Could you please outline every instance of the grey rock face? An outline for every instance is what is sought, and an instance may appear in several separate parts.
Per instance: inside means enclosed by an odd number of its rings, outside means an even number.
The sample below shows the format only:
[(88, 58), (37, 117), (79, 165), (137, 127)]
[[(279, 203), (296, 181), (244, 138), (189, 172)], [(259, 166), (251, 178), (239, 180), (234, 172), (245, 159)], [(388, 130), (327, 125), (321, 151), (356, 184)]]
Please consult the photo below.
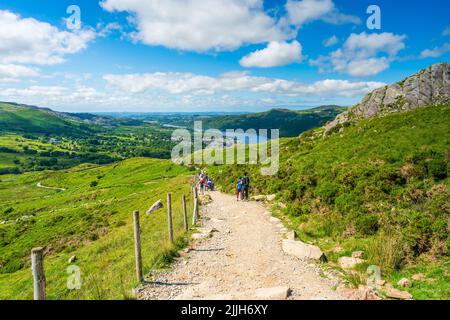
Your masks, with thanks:
[(354, 120), (363, 119), (394, 112), (403, 112), (422, 107), (442, 104), (450, 101), (450, 63), (445, 62), (436, 64), (424, 69), (400, 82), (389, 85), (375, 90), (368, 94), (359, 104), (339, 115), (331, 122), (324, 126), (326, 132), (341, 124)]

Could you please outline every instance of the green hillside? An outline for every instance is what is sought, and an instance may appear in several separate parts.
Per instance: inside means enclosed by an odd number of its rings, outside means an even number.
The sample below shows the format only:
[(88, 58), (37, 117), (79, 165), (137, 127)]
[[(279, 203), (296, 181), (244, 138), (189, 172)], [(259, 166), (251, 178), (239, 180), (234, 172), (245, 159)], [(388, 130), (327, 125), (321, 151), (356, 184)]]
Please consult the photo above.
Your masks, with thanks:
[[(0, 188), (0, 299), (32, 299), (33, 292), (29, 258), (31, 247), (45, 246), (45, 266), (49, 299), (96, 299), (127, 298), (135, 284), (132, 214), (134, 210), (141, 210), (142, 243), (144, 271), (148, 272), (154, 267), (160, 267), (169, 262), (176, 246), (181, 246), (184, 240), (182, 236), (183, 222), (181, 207), (181, 194), (188, 195), (188, 211), (192, 214), (192, 201), (189, 195), (191, 175), (185, 167), (175, 165), (167, 160), (137, 158), (100, 167), (85, 165), (62, 171), (49, 171), (1, 176)], [(149, 217), (143, 213), (158, 199), (165, 201), (167, 191), (173, 194), (174, 225), (177, 242), (175, 248), (169, 245), (167, 238), (166, 208)], [(81, 268), (83, 284), (81, 290), (70, 290), (66, 287), (68, 260), (74, 254), (77, 258), (75, 264)], [(38, 185), (46, 187), (61, 188), (66, 190), (55, 190), (39, 187)]]
[[(326, 252), (331, 261), (336, 261), (339, 256), (347, 255), (356, 250), (364, 250), (368, 262), (360, 268), (363, 276), (368, 265), (373, 264), (380, 266), (384, 277), (391, 279), (393, 284), (403, 275), (411, 276), (415, 272), (424, 273), (429, 280), (415, 283), (411, 291), (415, 298), (450, 298), (450, 283), (448, 279), (450, 272), (450, 239), (449, 235), (450, 217), (450, 177), (449, 173), (450, 151), (450, 104), (440, 106), (423, 108), (405, 113), (365, 120), (323, 136), (323, 128), (306, 132), (299, 138), (281, 140), (280, 152), (280, 169), (277, 175), (271, 178), (260, 176), (259, 166), (214, 166), (207, 169), (225, 191), (232, 192), (235, 183), (246, 169), (250, 172), (253, 194), (277, 194), (277, 202), (287, 204), (274, 207), (275, 212), (304, 240), (319, 244)], [(344, 250), (338, 253), (333, 249), (338, 245)]]
[(66, 169), (84, 163), (104, 164), (133, 157), (169, 158), (173, 144), (170, 140), (171, 130), (155, 124), (146, 124), (140, 121), (129, 119), (116, 119), (86, 114), (67, 114), (56, 112), (46, 109), (8, 103), (0, 103), (0, 174), (17, 173), (50, 169)]
[(88, 134), (94, 131), (92, 127), (83, 123), (63, 118), (62, 115), (47, 109), (43, 109), (34, 107), (5, 103), (0, 103), (0, 132), (19, 132), (27, 134), (39, 133), (41, 134), (64, 135), (78, 136)]
[(296, 111), (285, 109), (273, 109), (265, 112), (239, 115), (216, 116), (211, 118), (204, 119), (203, 124), (204, 128), (214, 128), (222, 130), (229, 129), (241, 129), (245, 130), (250, 129), (280, 129), (280, 137), (293, 137), (297, 136), (302, 132), (306, 131), (312, 128), (319, 127), (323, 125), (334, 118), (346, 108), (335, 106), (323, 106), (317, 108), (301, 111)]

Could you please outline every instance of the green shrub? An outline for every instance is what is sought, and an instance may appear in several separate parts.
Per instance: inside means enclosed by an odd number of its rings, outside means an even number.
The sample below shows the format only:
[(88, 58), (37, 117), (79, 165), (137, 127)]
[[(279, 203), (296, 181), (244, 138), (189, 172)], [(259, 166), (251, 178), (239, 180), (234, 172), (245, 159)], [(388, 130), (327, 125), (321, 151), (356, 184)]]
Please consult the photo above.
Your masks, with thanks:
[(369, 263), (379, 266), (383, 272), (397, 270), (402, 266), (404, 257), (403, 242), (400, 236), (397, 235), (390, 232), (380, 232), (378, 235), (371, 239), (367, 242), (366, 247), (367, 256)]
[(361, 204), (361, 200), (358, 195), (352, 192), (353, 193), (346, 193), (342, 194), (335, 198), (334, 202), (337, 208), (343, 213), (348, 213), (359, 209)]
[(441, 159), (433, 159), (427, 163), (427, 166), (429, 174), (433, 176), (434, 178), (438, 180), (445, 179), (447, 176), (447, 164), (445, 160)]
[(0, 270), (1, 270), (1, 273), (13, 273), (21, 269), (24, 265), (23, 261), (19, 260), (21, 259), (15, 259), (17, 260), (12, 260), (7, 262)]
[(431, 227), (433, 233), (437, 238), (441, 240), (445, 240), (448, 236), (447, 226), (448, 224), (447, 220), (443, 218), (436, 220)]
[(408, 218), (409, 221), (407, 227), (403, 229), (404, 237), (413, 253), (417, 255), (427, 251), (429, 248), (430, 242), (429, 244), (432, 223), (430, 217), (426, 214), (422, 212), (412, 212)]
[(94, 187), (98, 186), (98, 181), (93, 181), (90, 183), (90, 187)]
[(327, 204), (333, 204), (336, 196), (338, 194), (339, 188), (335, 184), (328, 182), (322, 182), (316, 189), (316, 196), (319, 196), (323, 202), (324, 201)]
[(364, 214), (358, 217), (355, 222), (355, 227), (358, 233), (362, 234), (363, 235), (372, 235), (376, 233), (379, 227), (378, 220), (377, 216), (374, 215)]

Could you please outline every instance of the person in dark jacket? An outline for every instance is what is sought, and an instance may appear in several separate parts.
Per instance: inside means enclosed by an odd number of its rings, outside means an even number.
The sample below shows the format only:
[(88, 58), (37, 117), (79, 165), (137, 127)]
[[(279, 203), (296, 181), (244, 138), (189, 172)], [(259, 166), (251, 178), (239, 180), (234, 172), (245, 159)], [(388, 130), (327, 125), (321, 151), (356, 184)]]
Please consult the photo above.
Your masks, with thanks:
[(242, 188), (242, 199), (248, 201), (249, 197), (249, 194), (250, 180), (246, 171), (244, 174), (244, 175), (241, 180)]

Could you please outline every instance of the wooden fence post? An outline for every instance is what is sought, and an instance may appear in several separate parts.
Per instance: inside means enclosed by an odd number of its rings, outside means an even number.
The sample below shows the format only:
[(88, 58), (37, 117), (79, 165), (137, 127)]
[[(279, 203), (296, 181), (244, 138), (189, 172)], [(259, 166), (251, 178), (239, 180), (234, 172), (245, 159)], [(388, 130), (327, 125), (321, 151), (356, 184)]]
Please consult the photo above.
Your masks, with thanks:
[(135, 251), (135, 255), (136, 273), (138, 282), (141, 283), (143, 282), (142, 267), (141, 244), (140, 239), (140, 228), (139, 215), (139, 211), (134, 211), (133, 215), (134, 227), (134, 233)]
[(167, 195), (167, 201), (168, 219), (168, 226), (169, 236), (169, 240), (172, 245), (173, 242), (173, 233), (172, 218), (172, 214), (171, 199), (171, 195), (169, 192)]
[(198, 194), (196, 186), (195, 185), (193, 189), (194, 199), (194, 206), (193, 219), (193, 223), (192, 223), (194, 226), (198, 218)]
[(184, 228), (186, 232), (189, 230), (188, 223), (187, 209), (186, 204), (186, 198), (184, 194), (183, 193), (182, 198), (183, 211), (184, 217)]
[(31, 252), (32, 272), (34, 283), (34, 300), (46, 300), (46, 282), (44, 270), (44, 262), (43, 247), (32, 248)]

